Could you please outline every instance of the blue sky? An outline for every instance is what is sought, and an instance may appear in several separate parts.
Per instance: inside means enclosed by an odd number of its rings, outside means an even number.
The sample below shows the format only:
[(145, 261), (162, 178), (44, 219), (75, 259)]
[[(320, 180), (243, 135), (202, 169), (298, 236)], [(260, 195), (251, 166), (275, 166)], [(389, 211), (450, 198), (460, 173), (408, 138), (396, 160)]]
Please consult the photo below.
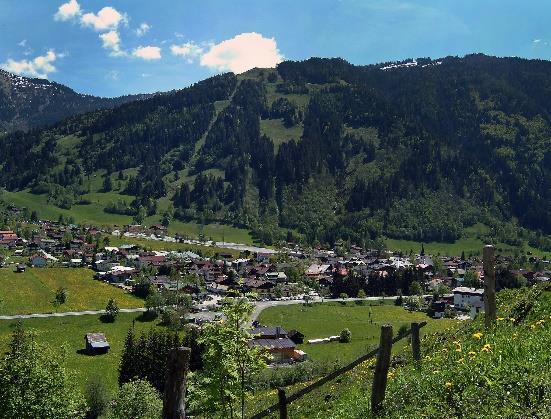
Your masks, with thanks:
[(0, 66), (12, 72), (42, 77), (65, 84), (80, 92), (103, 96), (110, 96), (177, 89), (220, 72), (231, 70), (239, 72), (255, 66), (273, 66), (282, 59), (305, 59), (312, 56), (341, 57), (355, 64), (366, 64), (417, 57), (439, 57), (479, 52), (494, 55), (549, 59), (551, 55), (551, 2), (547, 0), (295, 0), (21, 0), (0, 0)]

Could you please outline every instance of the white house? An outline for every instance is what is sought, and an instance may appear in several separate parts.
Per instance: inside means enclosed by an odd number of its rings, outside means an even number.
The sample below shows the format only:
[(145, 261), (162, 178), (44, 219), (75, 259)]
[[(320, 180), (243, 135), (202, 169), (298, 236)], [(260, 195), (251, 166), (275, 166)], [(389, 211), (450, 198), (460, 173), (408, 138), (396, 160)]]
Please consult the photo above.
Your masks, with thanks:
[(454, 299), (454, 307), (462, 309), (469, 307), (476, 309), (477, 312), (484, 307), (484, 290), (480, 289), (465, 287), (458, 287), (453, 289)]

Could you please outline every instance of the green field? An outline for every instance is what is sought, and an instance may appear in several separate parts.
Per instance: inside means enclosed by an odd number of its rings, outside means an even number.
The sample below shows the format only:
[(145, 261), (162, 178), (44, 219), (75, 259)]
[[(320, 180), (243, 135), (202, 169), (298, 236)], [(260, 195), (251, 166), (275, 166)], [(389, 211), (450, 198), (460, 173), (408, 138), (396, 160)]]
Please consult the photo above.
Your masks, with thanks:
[(289, 128), (285, 127), (281, 119), (262, 119), (260, 123), (261, 134), (268, 136), (273, 141), (276, 152), (280, 144), (287, 142), (293, 139), (296, 141), (300, 141), (303, 133), (303, 125), (296, 125)]
[(128, 308), (143, 307), (143, 301), (120, 289), (102, 282), (93, 279), (94, 272), (88, 269), (80, 268), (29, 268), (23, 273), (15, 273), (12, 268), (2, 268), (0, 272), (0, 298), (2, 302), (0, 306), (0, 314), (6, 315), (34, 313), (46, 313), (55, 311), (52, 301), (58, 288), (62, 287), (67, 289), (68, 295), (67, 302), (59, 307), (56, 311), (76, 311), (104, 309), (109, 299), (114, 297), (120, 308)]
[[(423, 244), (426, 253), (434, 255), (459, 256), (464, 252), (466, 256), (473, 255), (480, 255), (485, 244), (478, 236), (488, 231), (488, 227), (482, 224), (477, 224), (464, 230), (463, 237), (453, 243), (449, 243), (431, 242)], [(416, 241), (390, 239), (386, 239), (385, 243), (388, 249), (394, 251), (401, 251), (408, 254), (411, 250), (415, 254), (419, 253), (421, 249), (421, 243)], [(522, 249), (502, 243), (496, 245), (497, 253), (506, 254), (513, 254), (519, 250), (539, 256), (549, 255), (549, 252), (545, 252), (525, 244)]]
[[(394, 306), (392, 302), (387, 301), (384, 306), (372, 301), (361, 305), (350, 302), (343, 306), (339, 303), (317, 303), (311, 306), (304, 306), (300, 304), (272, 307), (263, 310), (258, 319), (261, 324), (273, 326), (282, 326), (288, 331), (292, 329), (298, 330), (305, 335), (305, 342), (299, 348), (306, 352), (313, 361), (331, 361), (348, 362), (369, 351), (371, 347), (378, 345), (381, 325), (387, 323), (393, 324), (395, 334), (401, 325), (408, 325), (414, 321), (427, 321), (428, 325), (422, 329), (424, 333), (450, 328), (457, 324), (457, 321), (445, 319), (437, 320), (431, 319), (423, 313), (407, 311), (401, 307)], [(346, 344), (337, 342), (310, 345), (306, 343), (307, 339), (322, 338), (339, 334), (343, 328), (349, 328), (352, 334), (351, 342)], [(394, 345), (399, 350), (401, 345)]]
[[(99, 316), (87, 315), (76, 317), (71, 317), (21, 320), (25, 330), (33, 330), (37, 335), (38, 342), (47, 344), (55, 350), (64, 351), (67, 368), (76, 374), (77, 384), (82, 388), (88, 377), (99, 374), (113, 392), (117, 387), (118, 367), (123, 348), (124, 339), (134, 320), (140, 317), (138, 313), (120, 313), (114, 323), (104, 323), (99, 320)], [(81, 352), (84, 347), (84, 335), (89, 332), (101, 332), (105, 334), (111, 348), (107, 354), (92, 356), (87, 355)], [(0, 351), (4, 354), (10, 341), (11, 335), (16, 322), (12, 321), (0, 320)], [(157, 325), (157, 321), (147, 322), (135, 321), (136, 333), (154, 327), (162, 327)]]

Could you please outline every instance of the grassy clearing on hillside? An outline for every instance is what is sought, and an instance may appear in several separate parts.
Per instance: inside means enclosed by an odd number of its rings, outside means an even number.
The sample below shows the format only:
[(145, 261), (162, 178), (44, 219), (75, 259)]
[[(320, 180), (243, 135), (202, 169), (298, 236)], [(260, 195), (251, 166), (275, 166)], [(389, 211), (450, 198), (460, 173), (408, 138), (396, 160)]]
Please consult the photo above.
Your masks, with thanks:
[[(114, 323), (104, 323), (99, 320), (99, 316), (91, 315), (72, 317), (37, 319), (26, 319), (21, 321), (25, 330), (32, 330), (36, 332), (38, 342), (47, 344), (55, 350), (65, 350), (66, 367), (76, 374), (76, 385), (83, 389), (88, 377), (99, 374), (113, 393), (117, 389), (118, 368), (124, 344), (124, 340), (128, 331), (132, 326), (133, 321), (139, 317), (139, 313), (120, 313)], [(105, 334), (111, 348), (108, 354), (91, 356), (78, 352), (84, 349), (84, 335), (89, 332), (101, 332)], [(10, 341), (12, 332), (17, 322), (0, 320), (0, 351), (5, 352)], [(138, 333), (158, 326), (158, 321), (145, 322), (135, 321), (135, 328)]]
[(300, 124), (289, 128), (285, 127), (281, 119), (262, 119), (260, 122), (260, 126), (261, 134), (268, 136), (273, 141), (275, 150), (277, 151), (280, 145), (293, 139), (296, 141), (300, 141), (303, 133), (303, 126)]
[(326, 337), (333, 335), (339, 335), (344, 328), (350, 328), (352, 335), (351, 343), (344, 344), (337, 342), (311, 345), (307, 344), (299, 345), (299, 348), (306, 352), (313, 361), (324, 361), (345, 363), (353, 360), (369, 351), (372, 347), (378, 345), (381, 324), (392, 323), (396, 333), (401, 325), (408, 325), (414, 321), (427, 321), (428, 325), (423, 330), (424, 334), (435, 330), (442, 330), (456, 325), (457, 321), (445, 319), (434, 320), (419, 312), (409, 312), (387, 300), (383, 306), (376, 302), (371, 301), (361, 305), (349, 302), (345, 305), (338, 303), (317, 303), (311, 306), (297, 305), (291, 305), (267, 308), (259, 316), (259, 322), (264, 325), (276, 326), (280, 325), (287, 330), (296, 329), (305, 335), (305, 340)]
[(144, 301), (118, 288), (93, 279), (94, 272), (88, 269), (72, 268), (29, 268), (23, 273), (16, 273), (10, 268), (2, 268), (0, 272), (0, 298), (3, 302), (0, 306), (0, 313), (5, 315), (54, 312), (55, 308), (52, 304), (57, 289), (62, 287), (67, 289), (68, 295), (67, 302), (59, 307), (57, 311), (62, 312), (104, 309), (109, 299), (115, 298), (120, 308), (128, 308), (143, 307)]

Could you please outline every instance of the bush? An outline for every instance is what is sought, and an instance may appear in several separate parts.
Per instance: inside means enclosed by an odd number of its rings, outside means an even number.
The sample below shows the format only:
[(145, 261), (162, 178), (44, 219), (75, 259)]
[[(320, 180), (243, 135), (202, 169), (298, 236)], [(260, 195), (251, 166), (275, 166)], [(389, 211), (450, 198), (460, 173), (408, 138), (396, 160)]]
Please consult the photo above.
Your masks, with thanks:
[(108, 407), (110, 396), (106, 386), (100, 375), (93, 375), (87, 380), (85, 387), (85, 398), (88, 409), (86, 415), (86, 419), (95, 419), (100, 417), (105, 412)]
[(351, 339), (351, 331), (347, 328), (346, 328), (342, 330), (340, 334), (339, 341), (342, 343), (349, 343)]
[(171, 308), (167, 308), (163, 310), (161, 317), (161, 323), (165, 326), (172, 328), (179, 328), (181, 325), (180, 315), (179, 314), (175, 309)]
[(137, 380), (122, 385), (118, 395), (109, 411), (107, 415), (107, 419), (160, 419), (162, 414), (162, 401), (159, 394), (155, 388), (150, 385), (147, 381)]

